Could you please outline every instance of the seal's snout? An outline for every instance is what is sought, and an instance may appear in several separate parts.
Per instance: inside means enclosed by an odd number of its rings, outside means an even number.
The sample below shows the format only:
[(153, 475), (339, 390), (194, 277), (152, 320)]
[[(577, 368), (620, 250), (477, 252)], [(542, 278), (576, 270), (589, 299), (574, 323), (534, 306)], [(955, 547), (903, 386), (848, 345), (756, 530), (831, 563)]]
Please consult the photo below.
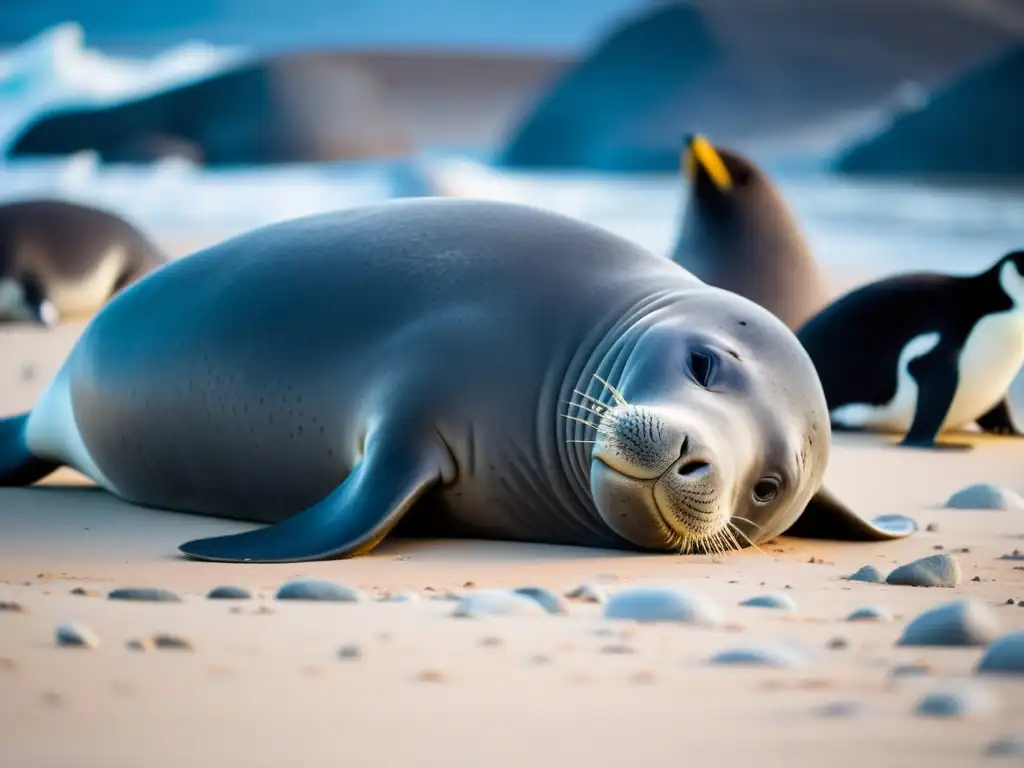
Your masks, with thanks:
[(707, 462), (698, 460), (696, 461), (689, 461), (678, 468), (677, 473), (682, 476), (691, 478), (703, 476), (709, 472), (711, 468)]

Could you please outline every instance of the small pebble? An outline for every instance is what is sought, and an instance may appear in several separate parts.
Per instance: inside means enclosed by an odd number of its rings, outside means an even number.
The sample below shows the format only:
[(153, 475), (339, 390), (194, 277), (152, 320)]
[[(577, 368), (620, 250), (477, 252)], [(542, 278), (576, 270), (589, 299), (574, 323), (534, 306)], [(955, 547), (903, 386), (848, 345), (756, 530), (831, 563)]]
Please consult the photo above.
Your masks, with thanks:
[(17, 602), (5, 601), (0, 601), (0, 612), (22, 613), (25, 612), (24, 606)]
[(933, 673), (933, 669), (925, 662), (916, 662), (914, 663), (897, 665), (891, 669), (888, 676), (896, 678), (929, 676)]
[(604, 617), (608, 619), (626, 619), (645, 622), (680, 622), (707, 628), (718, 628), (724, 623), (724, 617), (719, 607), (705, 595), (680, 589), (655, 586), (637, 586), (621, 589), (610, 598), (604, 609)]
[(956, 492), (946, 501), (945, 506), (949, 508), (970, 509), (1011, 510), (1024, 510), (1024, 500), (1015, 492), (1001, 486), (992, 484), (975, 484)]
[(240, 600), (251, 599), (251, 593), (244, 588), (235, 586), (223, 585), (212, 589), (206, 594), (207, 599), (223, 599)]
[(635, 650), (631, 646), (624, 644), (610, 644), (602, 647), (600, 653), (618, 655), (634, 654)]
[(999, 559), (1002, 560), (1020, 561), (1024, 561), (1024, 552), (1018, 549), (1014, 549), (1011, 553), (1002, 555)]
[(938, 554), (916, 560), (895, 569), (887, 576), (886, 580), (888, 584), (921, 587), (943, 587), (950, 588), (955, 587), (960, 583), (962, 575), (959, 563), (949, 554)]
[(336, 582), (317, 579), (293, 579), (281, 585), (275, 595), (275, 599), (280, 600), (324, 601), (347, 602), (361, 602), (365, 599), (363, 593), (357, 590)]
[(648, 685), (653, 684), (656, 680), (655, 674), (649, 670), (641, 670), (632, 674), (629, 679), (631, 683), (641, 685)]
[(863, 706), (860, 702), (854, 701), (839, 701), (826, 704), (819, 708), (818, 712), (821, 716), (830, 717), (842, 717), (851, 716), (858, 713), (863, 710)]
[(497, 589), (476, 590), (463, 598), (452, 614), (453, 617), (476, 618), (487, 616), (500, 617), (549, 615), (539, 601), (514, 592)]
[(876, 583), (882, 583), (884, 580), (882, 573), (874, 566), (870, 565), (865, 565), (857, 571), (849, 576), (848, 580)]
[(892, 619), (891, 615), (887, 609), (876, 606), (864, 606), (853, 611), (846, 619), (846, 621), (888, 621)]
[(538, 665), (546, 665), (550, 664), (552, 660), (549, 656), (542, 654), (535, 654), (530, 658), (531, 663)]
[(568, 613), (568, 607), (566, 601), (561, 597), (549, 590), (541, 587), (522, 587), (514, 590), (515, 593), (536, 600), (548, 613), (558, 615), (564, 615)]
[(142, 601), (151, 602), (181, 602), (180, 597), (171, 591), (161, 588), (142, 587), (140, 588), (121, 588), (111, 591), (108, 595), (108, 599), (113, 600)]
[(911, 621), (897, 642), (901, 646), (984, 646), (992, 642), (999, 634), (999, 623), (992, 611), (982, 602), (972, 599), (960, 599), (927, 610)]
[(985, 755), (993, 757), (1008, 757), (1012, 756), (1024, 758), (1024, 734), (1008, 737), (998, 739), (988, 744), (985, 750)]
[(97, 597), (101, 594), (97, 590), (89, 589), (81, 587), (77, 587), (71, 590), (70, 589), (70, 594), (76, 596)]
[(435, 669), (428, 669), (420, 672), (417, 678), (421, 681), (428, 682), (443, 682), (447, 679), (442, 671)]
[(940, 544), (937, 544), (933, 546), (934, 551), (935, 550), (940, 550), (940, 551), (945, 549), (944, 545)]
[(999, 702), (989, 693), (979, 688), (967, 685), (948, 685), (928, 693), (919, 699), (914, 708), (915, 714), (924, 717), (948, 717), (952, 718), (975, 717), (983, 717), (991, 715), (999, 710)]
[(131, 650), (141, 651), (158, 650), (185, 650), (189, 651), (193, 650), (193, 645), (188, 639), (177, 635), (166, 633), (159, 633), (152, 636), (140, 639), (136, 639), (130, 640), (126, 643), (126, 647)]
[(83, 625), (76, 623), (67, 623), (57, 626), (55, 633), (55, 641), (57, 646), (64, 647), (89, 648), (95, 648), (99, 646), (100, 642), (98, 638), (93, 632)]
[(834, 637), (827, 642), (826, 647), (831, 650), (840, 650), (849, 647), (849, 642), (845, 638), (839, 637)]
[(797, 607), (794, 600), (788, 595), (783, 593), (771, 593), (769, 594), (761, 595), (750, 598), (740, 603), (741, 606), (758, 607), (794, 611)]
[(399, 603), (414, 602), (420, 600), (420, 596), (418, 594), (410, 592), (400, 592), (392, 595), (388, 598), (388, 602)]
[(1016, 603), (1015, 602), (1014, 598), (1008, 598), (1006, 601), (1005, 605), (1013, 605)]
[(791, 668), (803, 666), (808, 663), (808, 659), (796, 649), (784, 646), (772, 646), (765, 645), (737, 648), (728, 650), (717, 653), (710, 658), (709, 663), (717, 665), (737, 665), (766, 666), (780, 668)]
[(1018, 630), (1007, 634), (997, 639), (988, 647), (977, 665), (977, 672), (982, 673), (995, 673), (1024, 674), (1024, 630)]
[(359, 645), (353, 644), (347, 644), (340, 647), (337, 654), (340, 659), (359, 659), (362, 655), (362, 651)]
[(591, 582), (587, 582), (580, 585), (566, 594), (566, 598), (578, 600), (582, 602), (604, 604), (608, 601), (607, 593), (602, 585)]
[(926, 532), (938, 532), (940, 529), (938, 523), (929, 523), (926, 527)]
[(498, 637), (492, 636), (488, 636), (481, 639), (480, 644), (485, 647), (497, 647), (503, 645), (503, 641)]

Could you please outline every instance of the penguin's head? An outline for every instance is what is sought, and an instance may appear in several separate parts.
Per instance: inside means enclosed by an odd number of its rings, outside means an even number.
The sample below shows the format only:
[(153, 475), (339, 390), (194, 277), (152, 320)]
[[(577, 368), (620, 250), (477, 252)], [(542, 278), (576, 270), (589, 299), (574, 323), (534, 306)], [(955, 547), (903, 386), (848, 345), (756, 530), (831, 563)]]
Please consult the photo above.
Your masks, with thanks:
[(56, 307), (48, 297), (40, 281), (34, 275), (28, 274), (17, 278), (9, 277), (0, 279), (0, 316), (16, 321), (36, 323), (48, 327), (56, 325), (59, 320), (59, 313)]
[(715, 146), (700, 134), (689, 134), (684, 138), (681, 160), (682, 171), (691, 186), (693, 196), (706, 205), (721, 208), (730, 208), (741, 204), (752, 196), (762, 196), (765, 190), (773, 189), (765, 176), (756, 165), (736, 152)]

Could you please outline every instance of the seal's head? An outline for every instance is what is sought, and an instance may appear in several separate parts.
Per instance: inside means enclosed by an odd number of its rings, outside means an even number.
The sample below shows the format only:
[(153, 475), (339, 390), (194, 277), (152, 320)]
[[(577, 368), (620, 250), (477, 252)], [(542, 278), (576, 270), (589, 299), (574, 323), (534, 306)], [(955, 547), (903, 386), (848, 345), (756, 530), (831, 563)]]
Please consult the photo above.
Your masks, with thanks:
[(643, 549), (720, 552), (769, 540), (789, 529), (801, 516), (810, 514), (827, 537), (848, 538), (852, 525), (855, 538), (892, 538), (821, 492), (831, 438), (825, 395), (811, 360), (792, 333), (766, 310), (739, 296), (715, 288), (703, 288), (658, 314), (638, 335), (627, 354), (615, 356), (616, 363), (576, 400), (597, 427), (590, 455), (590, 491), (601, 518), (618, 534)]

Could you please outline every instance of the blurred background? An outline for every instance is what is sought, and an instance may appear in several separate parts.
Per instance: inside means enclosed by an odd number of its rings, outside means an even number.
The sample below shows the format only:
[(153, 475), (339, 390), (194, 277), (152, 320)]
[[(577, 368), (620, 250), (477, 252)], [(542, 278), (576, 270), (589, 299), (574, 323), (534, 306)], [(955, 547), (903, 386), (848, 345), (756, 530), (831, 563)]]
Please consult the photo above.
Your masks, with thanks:
[(0, 4), (0, 201), (48, 196), (94, 204), (124, 215), (177, 255), (269, 222), (402, 196), (455, 195), (528, 202), (594, 222), (664, 254), (672, 243), (687, 190), (677, 171), (683, 135), (697, 130), (716, 143), (746, 152), (778, 181), (821, 261), (835, 273), (863, 278), (913, 267), (964, 273), (981, 269), (1011, 248), (1024, 247), (1024, 0), (696, 0), (673, 2), (630, 0), (184, 0), (174, 3), (31, 0)]

